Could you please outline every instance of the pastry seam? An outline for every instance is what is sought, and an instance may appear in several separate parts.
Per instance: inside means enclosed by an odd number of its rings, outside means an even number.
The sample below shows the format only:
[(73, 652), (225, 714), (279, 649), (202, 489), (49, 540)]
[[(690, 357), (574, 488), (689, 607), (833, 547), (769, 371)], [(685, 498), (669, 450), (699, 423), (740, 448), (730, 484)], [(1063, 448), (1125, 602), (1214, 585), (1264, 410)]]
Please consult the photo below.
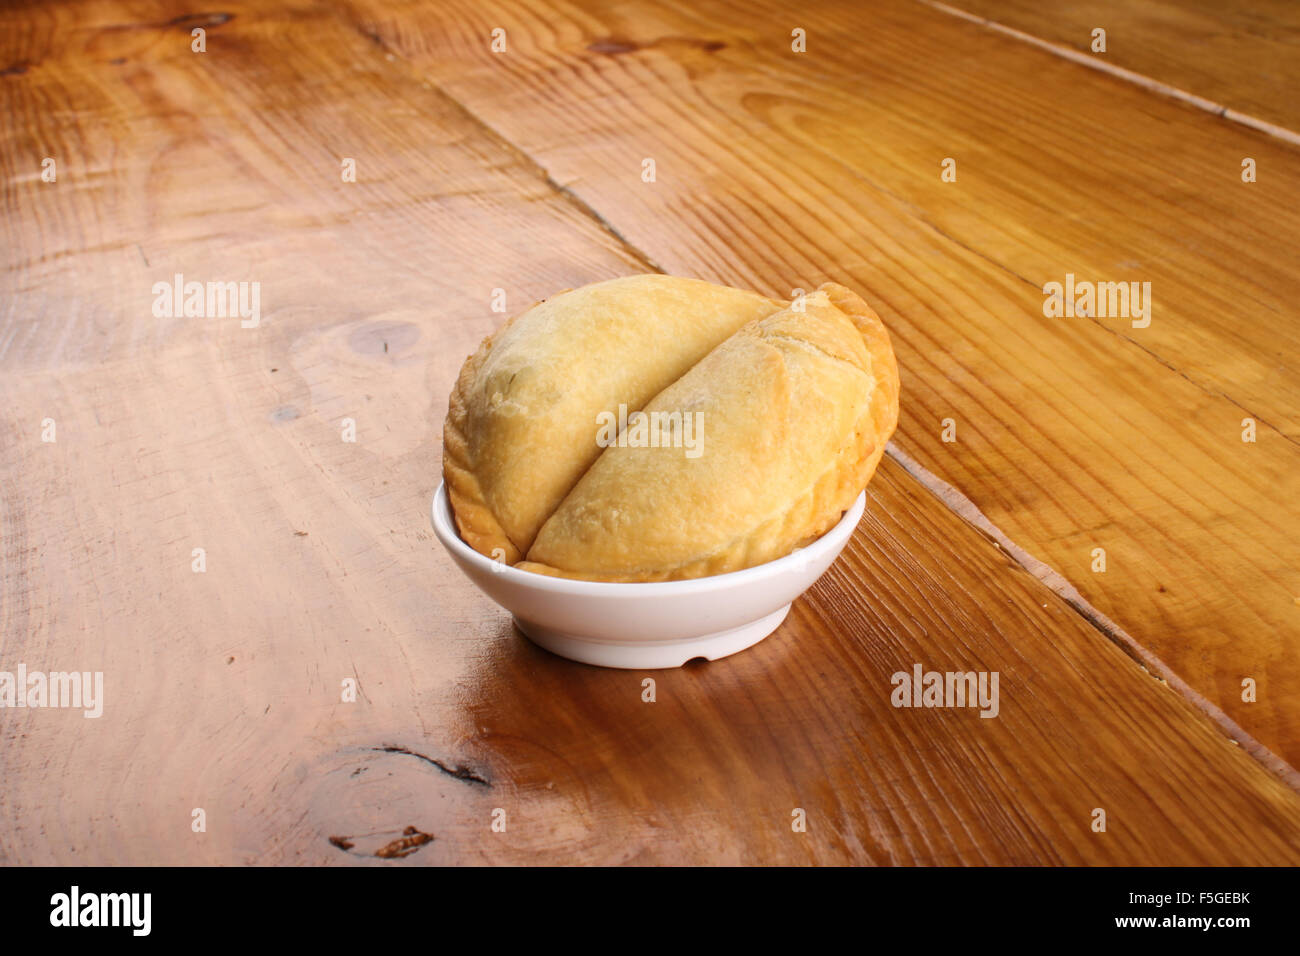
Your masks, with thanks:
[[(827, 282), (816, 291), (827, 293), (830, 304), (853, 324), (863, 339), (872, 367), (867, 370), (815, 343), (785, 333), (762, 333), (760, 340), (778, 340), (806, 348), (855, 369), (869, 378), (870, 401), (852, 436), (805, 492), (789, 502), (777, 513), (707, 554), (672, 565), (608, 574), (569, 570), (525, 559), (516, 565), (522, 569), (566, 578), (627, 582), (690, 578), (753, 566), (744, 557), (756, 547), (788, 535), (793, 518), (804, 515), (821, 497), (845, 498), (850, 490), (864, 488), (874, 474), (896, 424), (897, 370), (887, 332), (878, 316), (865, 301), (845, 287)], [(792, 546), (798, 547), (826, 533), (852, 504), (849, 499)], [(860, 460), (845, 468), (843, 453), (861, 443), (865, 437), (871, 448), (862, 450)]]

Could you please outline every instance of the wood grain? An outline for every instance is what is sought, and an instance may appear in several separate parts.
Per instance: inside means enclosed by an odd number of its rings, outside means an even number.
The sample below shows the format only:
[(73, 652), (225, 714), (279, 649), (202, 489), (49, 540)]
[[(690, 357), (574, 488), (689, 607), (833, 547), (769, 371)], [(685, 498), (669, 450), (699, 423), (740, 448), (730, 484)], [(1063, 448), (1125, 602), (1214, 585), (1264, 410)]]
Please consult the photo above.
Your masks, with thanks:
[[(0, 325), (0, 668), (103, 670), (105, 714), (95, 721), (66, 710), (0, 710), (0, 860), (7, 864), (312, 863), (362, 865), (513, 862), (1295, 863), (1300, 855), (1300, 796), (889, 460), (870, 488), (868, 512), (844, 557), (765, 643), (729, 660), (657, 674), (656, 701), (643, 701), (643, 675), (577, 666), (533, 648), (438, 548), (426, 523), (447, 394), (463, 357), (504, 318), (489, 308), (496, 287), (516, 309), (559, 288), (648, 268), (644, 260), (518, 151), (340, 16), (307, 5), (233, 6), (209, 17), (207, 61), (189, 52), (189, 12), (174, 4), (88, 2), (6, 9), (0, 28), (0, 61), (32, 64), (1, 79), (4, 231)], [(893, 708), (891, 675), (918, 663), (931, 670), (999, 670), (1001, 713)], [(194, 279), (261, 282), (263, 322), (248, 330), (232, 318), (155, 318), (151, 285), (178, 272)], [(60, 156), (58, 182), (39, 181), (40, 159)], [(341, 158), (357, 158), (358, 182), (340, 182)], [(341, 702), (343, 679), (359, 680), (358, 701)], [(791, 831), (793, 809), (807, 811), (807, 833)], [(57, 441), (41, 442), (42, 419), (56, 420)], [(193, 809), (206, 810), (207, 832), (191, 831)], [(357, 442), (342, 441), (342, 419), (356, 420)], [(507, 832), (491, 832), (493, 810), (506, 811)], [(1107, 811), (1107, 832), (1092, 831), (1094, 809)], [(206, 571), (193, 572), (193, 548), (205, 548)]]
[[(66, 376), (57, 389), (24, 375), (4, 396), (23, 420), (39, 405), (77, 408), (77, 394), (103, 396), (74, 415), (56, 449), (26, 447), (6, 479), (5, 540), (21, 573), (5, 616), (5, 660), (106, 672), (105, 716), (92, 722), (65, 711), (7, 713), (0, 814), (9, 821), (0, 851), (7, 863), (531, 863), (1296, 863), (1300, 798), (982, 538), (891, 464), (872, 487), (870, 513), (843, 559), (766, 643), (727, 661), (656, 674), (656, 702), (642, 701), (644, 674), (575, 666), (527, 645), (499, 609), (463, 580), (420, 523), (435, 456), (437, 411), (395, 423), (385, 440), (343, 445), (315, 407), (300, 369), (350, 363), (361, 389), (392, 379), (392, 369), (349, 358), (347, 322), (321, 329), (332, 346), (281, 366), (303, 416), (277, 427), (269, 415), (284, 399), (256, 359), (281, 360), (256, 348), (219, 360), (203, 353), (146, 366), (132, 361)], [(891, 676), (918, 663), (930, 670), (998, 670), (1002, 708), (994, 720), (970, 710), (894, 709)], [(434, 838), (407, 856), (381, 855), (411, 827)], [(207, 573), (190, 572), (192, 543), (207, 547)], [(339, 702), (343, 677), (360, 680), (357, 704)], [(207, 833), (188, 832), (193, 807), (206, 810)], [(429, 365), (415, 345), (391, 361)], [(1107, 833), (1090, 830), (1094, 808), (1107, 811)], [(789, 829), (796, 807), (808, 814), (806, 834)], [(507, 833), (489, 830), (496, 809), (506, 811)], [(178, 433), (176, 419), (192, 423), (197, 439)], [(449, 372), (432, 379), (440, 395)]]
[(1157, 81), (1300, 134), (1300, 8), (1286, 0), (1256, 0), (1250, 3), (1232, 4), (1207, 0), (1159, 0), (1137, 4), (1108, 0), (1047, 0), (956, 0), (946, 5), (1092, 56), (1092, 30), (1106, 29), (1105, 61), (1136, 72)]
[[(541, 1), (457, 7), (437, 28), (409, 6), (353, 4), (360, 22), (527, 153), (663, 269), (782, 293), (832, 279), (854, 285), (876, 305), (893, 334), (904, 376), (899, 445), (972, 499), (997, 526), (1076, 585), (1085, 597), (1260, 740), (1294, 763), (1300, 756), (1299, 551), (1290, 502), (1300, 496), (1297, 397), (1300, 216), (1290, 199), (1300, 187), (1298, 151), (1282, 142), (921, 5), (830, 3), (793, 12), (777, 4), (684, 3), (642, 8)], [(1045, 318), (1043, 285), (1071, 274), (1100, 281), (1150, 281), (1154, 305), (1150, 327), (1134, 328), (1129, 318)], [(1242, 155), (1270, 170), (1271, 182), (1242, 183)], [(485, 38), (501, 23), (512, 40), (507, 54), (493, 54)], [(791, 53), (789, 35), (795, 22), (808, 30), (810, 53)], [(957, 157), (957, 181), (941, 181), (942, 158)], [(1253, 703), (1241, 699), (1247, 677), (1265, 689)], [(641, 180), (643, 158), (656, 159), (656, 182)], [(1242, 442), (1244, 420), (1256, 422), (1257, 442)], [(1097, 548), (1106, 552), (1106, 572), (1093, 571)], [(943, 441), (944, 420), (954, 422), (956, 442)]]

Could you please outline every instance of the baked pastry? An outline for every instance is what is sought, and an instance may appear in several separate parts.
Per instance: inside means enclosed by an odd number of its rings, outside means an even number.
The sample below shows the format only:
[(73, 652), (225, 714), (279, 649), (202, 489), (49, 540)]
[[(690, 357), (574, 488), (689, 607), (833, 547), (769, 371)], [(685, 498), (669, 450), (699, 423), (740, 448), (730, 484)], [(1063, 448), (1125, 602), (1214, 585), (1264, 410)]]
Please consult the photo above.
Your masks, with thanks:
[(561, 293), (533, 306), (486, 340), (466, 362), (451, 395), (444, 435), (444, 478), (461, 537), (476, 550), (514, 564), (527, 553), (538, 530), (600, 454), (595, 416), (599, 410), (637, 409), (687, 371), (708, 352), (749, 321), (780, 310), (784, 304), (756, 294), (699, 281), (659, 275), (639, 275), (605, 281)]
[(795, 305), (695, 280), (648, 274), (602, 282), (555, 296), (517, 316), (468, 359), (453, 391), (444, 436), (444, 476), (459, 532), (470, 547), (530, 571), (592, 580), (649, 581), (691, 578), (737, 570), (774, 559), (814, 540), (835, 524), (869, 480), (897, 423), (899, 382), (894, 357), (882, 322), (864, 301), (845, 287), (827, 283)]

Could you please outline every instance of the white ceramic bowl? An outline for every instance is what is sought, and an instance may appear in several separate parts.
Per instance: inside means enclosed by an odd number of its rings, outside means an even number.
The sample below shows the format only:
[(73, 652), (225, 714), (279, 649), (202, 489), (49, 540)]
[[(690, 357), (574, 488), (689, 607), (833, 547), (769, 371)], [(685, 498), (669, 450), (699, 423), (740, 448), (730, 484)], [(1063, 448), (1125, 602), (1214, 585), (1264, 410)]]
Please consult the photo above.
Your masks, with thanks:
[(819, 578), (842, 551), (865, 509), (864, 491), (834, 527), (809, 546), (777, 560), (739, 571), (689, 580), (646, 583), (608, 583), (566, 579), (513, 568), (474, 551), (459, 537), (444, 486), (440, 484), (432, 499), (431, 514), (434, 531), (457, 565), (481, 590), (513, 615), (516, 624), (533, 642), (558, 655), (588, 664), (637, 670), (677, 667), (695, 658), (719, 659), (754, 645), (776, 629), (788, 613), (792, 602)]

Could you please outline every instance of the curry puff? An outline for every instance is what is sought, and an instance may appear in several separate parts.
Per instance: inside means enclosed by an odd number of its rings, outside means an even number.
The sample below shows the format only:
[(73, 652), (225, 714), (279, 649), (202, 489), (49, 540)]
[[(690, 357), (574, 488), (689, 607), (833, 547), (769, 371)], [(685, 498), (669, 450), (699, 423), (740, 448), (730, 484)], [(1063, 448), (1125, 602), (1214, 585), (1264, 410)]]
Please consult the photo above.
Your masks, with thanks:
[(871, 478), (897, 422), (899, 385), (896, 363), (884, 325), (868, 304), (847, 288), (830, 282), (792, 303), (706, 282), (660, 275), (640, 275), (604, 281), (555, 295), (512, 319), (467, 359), (451, 395), (444, 433), (444, 477), (458, 532), (474, 550), (528, 571), (593, 581), (638, 582), (687, 579), (736, 571), (782, 557), (813, 541), (836, 524)]

